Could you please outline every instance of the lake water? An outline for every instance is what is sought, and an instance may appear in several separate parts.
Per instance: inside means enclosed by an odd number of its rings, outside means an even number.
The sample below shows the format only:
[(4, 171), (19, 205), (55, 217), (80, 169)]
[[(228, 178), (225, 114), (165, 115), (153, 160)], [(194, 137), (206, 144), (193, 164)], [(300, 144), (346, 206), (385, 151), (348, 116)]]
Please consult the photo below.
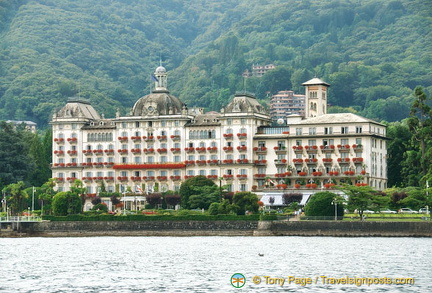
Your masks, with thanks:
[[(90, 237), (86, 238), (0, 238), (0, 292), (417, 292), (432, 292), (432, 238), (348, 238), (326, 237)], [(356, 283), (355, 278), (372, 278), (370, 282), (394, 281), (398, 278), (414, 278), (414, 284), (370, 284), (342, 284), (350, 280)], [(243, 274), (245, 280), (239, 275), (232, 278), (235, 273)], [(398, 283), (412, 280), (398, 279)]]

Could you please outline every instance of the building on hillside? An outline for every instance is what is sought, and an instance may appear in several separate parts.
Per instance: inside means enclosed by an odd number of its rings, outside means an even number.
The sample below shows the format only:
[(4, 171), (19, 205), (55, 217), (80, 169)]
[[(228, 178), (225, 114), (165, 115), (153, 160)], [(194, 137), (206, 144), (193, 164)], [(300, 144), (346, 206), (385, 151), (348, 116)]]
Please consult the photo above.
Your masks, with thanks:
[(262, 77), (260, 76), (262, 76), (268, 71), (276, 68), (276, 66), (272, 64), (268, 64), (263, 66), (261, 66), (257, 64), (252, 66), (252, 76)]
[(352, 114), (326, 114), (325, 94), (329, 85), (315, 78), (303, 84), (306, 88), (305, 103), (306, 118), (292, 114), (283, 125), (272, 126), (270, 116), (252, 94), (239, 93), (219, 112), (205, 112), (199, 108), (189, 108), (176, 97), (170, 94), (167, 85), (167, 71), (161, 66), (155, 70), (155, 88), (152, 93), (141, 98), (134, 104), (129, 114), (122, 117), (118, 112), (115, 118), (102, 118), (88, 101), (76, 98), (69, 99), (66, 105), (54, 115), (51, 122), (53, 134), (53, 151), (52, 176), (56, 178), (58, 190), (68, 190), (76, 178), (85, 182), (88, 194), (96, 194), (102, 182), (108, 192), (118, 191), (127, 185), (134, 191), (147, 192), (173, 190), (179, 190), (182, 180), (202, 174), (219, 184), (227, 185), (230, 192), (243, 191), (253, 191), (262, 194), (275, 191), (312, 193), (317, 190), (327, 189), (341, 182), (350, 182), (354, 184), (368, 184), (377, 189), (386, 189), (387, 177), (386, 125)]
[(286, 120), (288, 115), (294, 114), (304, 116), (305, 114), (305, 95), (296, 94), (292, 91), (280, 91), (276, 94), (272, 95), (270, 105), (270, 114), (272, 121), (276, 122), (280, 119)]
[(37, 124), (34, 122), (30, 121), (12, 120), (7, 120), (6, 123), (9, 123), (14, 125), (15, 127), (20, 125), (24, 125), (25, 129), (33, 133), (36, 133), (37, 128)]

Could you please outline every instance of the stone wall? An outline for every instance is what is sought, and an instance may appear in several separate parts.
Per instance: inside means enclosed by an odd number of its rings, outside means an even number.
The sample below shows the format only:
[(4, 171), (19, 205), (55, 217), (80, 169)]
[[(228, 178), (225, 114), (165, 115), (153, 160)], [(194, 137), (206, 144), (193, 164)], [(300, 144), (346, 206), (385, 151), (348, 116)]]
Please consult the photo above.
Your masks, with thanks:
[[(254, 221), (87, 221), (67, 221), (51, 222), (47, 221), (38, 223), (21, 223), (20, 229), (15, 233), (20, 233), (20, 236), (58, 237), (77, 236), (324, 236), (347, 237), (432, 237), (432, 222), (403, 222), (339, 221), (264, 221), (260, 222)], [(9, 237), (4, 233), (0, 233), (0, 236)]]
[(286, 236), (326, 236), (355, 237), (359, 236), (366, 237), (371, 236), (394, 237), (432, 237), (432, 222), (396, 222), (378, 221), (376, 222), (368, 221), (294, 221), (290, 222), (286, 221), (273, 221), (270, 228), (270, 233), (273, 235)]
[(29, 236), (102, 236), (106, 235), (115, 236), (203, 236), (211, 235), (244, 236), (253, 235), (253, 231), (257, 229), (258, 221), (87, 221), (54, 221), (52, 222), (44, 222), (27, 225), (22, 226), (20, 232), (25, 233)]

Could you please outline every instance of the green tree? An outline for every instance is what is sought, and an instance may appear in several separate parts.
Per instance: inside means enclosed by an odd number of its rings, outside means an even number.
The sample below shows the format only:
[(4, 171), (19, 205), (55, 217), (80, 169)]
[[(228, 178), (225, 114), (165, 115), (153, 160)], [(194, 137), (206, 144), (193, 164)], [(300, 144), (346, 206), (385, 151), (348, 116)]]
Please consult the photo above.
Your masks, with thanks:
[(41, 214), (51, 214), (52, 212), (52, 200), (56, 193), (54, 189), (56, 185), (56, 183), (55, 179), (51, 178), (48, 181), (43, 184), (40, 188), (40, 192), (38, 198), (40, 202), (41, 210)]
[(420, 163), (420, 170), (419, 179), (425, 181), (425, 177), (429, 170), (430, 163), (432, 159), (432, 114), (431, 107), (427, 104), (428, 98), (422, 87), (416, 87), (414, 94), (414, 101), (411, 108), (410, 116), (407, 120), (408, 126), (412, 134), (412, 139), (413, 145), (417, 147), (419, 154), (418, 158)]
[(191, 209), (197, 209), (195, 208), (204, 209), (208, 209), (211, 203), (215, 202), (219, 202), (219, 191), (218, 186), (215, 185), (211, 186), (207, 186), (195, 187), (194, 190), (197, 194), (194, 194), (189, 197), (188, 204)]
[(360, 219), (363, 219), (363, 212), (369, 209), (377, 211), (384, 207), (388, 206), (389, 201), (390, 201), (389, 197), (384, 194), (379, 193), (371, 187), (369, 186), (344, 185), (336, 187), (345, 193), (348, 197), (347, 206), (349, 210), (356, 210), (359, 215)]
[(335, 201), (337, 204), (337, 213), (338, 219), (342, 219), (344, 214), (344, 202), (343, 198), (332, 192), (326, 191), (318, 192), (312, 195), (305, 207), (305, 215), (311, 217), (335, 217)]
[(82, 210), (82, 200), (76, 193), (69, 191), (65, 192), (60, 192), (55, 195), (52, 202), (52, 206), (53, 214), (57, 216), (65, 216), (71, 214), (77, 214), (81, 212)]
[(388, 186), (397, 186), (399, 187), (406, 186), (407, 182), (407, 178), (403, 173), (403, 163), (406, 157), (405, 156), (406, 152), (410, 149), (410, 141), (412, 136), (406, 123), (400, 122), (389, 123), (387, 130), (387, 135), (390, 139), (387, 144), (388, 160), (387, 162), (388, 168), (392, 172), (388, 172)]
[(20, 181), (28, 182), (29, 176), (33, 171), (35, 166), (33, 160), (29, 154), (28, 138), (32, 134), (21, 127), (14, 128), (12, 124), (1, 121), (0, 126), (0, 184), (6, 185)]
[(237, 214), (239, 215), (243, 215), (247, 212), (257, 213), (259, 209), (258, 198), (256, 194), (255, 193), (247, 192), (238, 192), (234, 194), (233, 200), (233, 204), (237, 206)]
[(200, 195), (202, 194), (200, 189), (198, 188), (205, 186), (214, 186), (216, 187), (215, 183), (211, 180), (204, 176), (195, 176), (184, 181), (181, 186), (179, 191), (181, 198), (181, 203), (182, 207), (186, 209), (190, 209), (191, 207), (190, 208), (189, 198), (193, 195)]
[(26, 199), (28, 198), (28, 194), (25, 190), (24, 182), (20, 181), (18, 183), (10, 184), (3, 188), (3, 192), (6, 196), (7, 202), (12, 214), (19, 215), (27, 206)]

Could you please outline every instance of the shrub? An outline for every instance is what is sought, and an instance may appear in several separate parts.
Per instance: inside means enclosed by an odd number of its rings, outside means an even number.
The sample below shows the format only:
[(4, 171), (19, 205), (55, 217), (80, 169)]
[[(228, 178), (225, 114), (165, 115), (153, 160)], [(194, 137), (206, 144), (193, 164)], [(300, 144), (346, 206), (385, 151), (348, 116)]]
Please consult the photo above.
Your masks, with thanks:
[[(315, 217), (335, 217), (335, 207), (332, 203), (335, 198), (339, 198), (339, 196), (331, 192), (325, 191), (316, 193), (311, 197), (309, 201), (305, 207), (305, 215)], [(344, 208), (342, 204), (337, 204), (337, 210), (338, 218), (343, 218)]]

